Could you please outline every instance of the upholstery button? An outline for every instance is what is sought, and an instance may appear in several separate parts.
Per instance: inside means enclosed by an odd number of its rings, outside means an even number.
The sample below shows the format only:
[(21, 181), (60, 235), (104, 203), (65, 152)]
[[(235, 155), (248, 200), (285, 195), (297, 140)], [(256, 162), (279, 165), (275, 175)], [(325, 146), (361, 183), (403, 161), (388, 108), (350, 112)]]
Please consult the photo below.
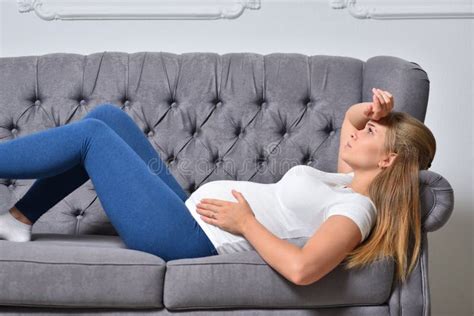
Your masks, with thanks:
[(41, 105), (41, 101), (40, 100), (36, 100), (34, 104), (36, 106), (40, 106)]
[(198, 132), (197, 131), (193, 133), (193, 137), (197, 137), (198, 136)]
[(242, 132), (237, 136), (241, 139), (245, 136), (244, 133), (245, 132)]
[(13, 127), (11, 130), (12, 133), (15, 134), (18, 132), (17, 128)]
[(128, 100), (127, 100), (124, 102), (124, 106), (127, 107), (131, 106), (130, 105), (130, 101)]
[(285, 132), (283, 136), (284, 138), (288, 138), (289, 134), (288, 132)]
[(174, 108), (178, 106), (177, 105), (176, 101), (173, 101), (170, 106)]
[(10, 184), (8, 187), (9, 189), (13, 189), (15, 187), (14, 184)]
[(85, 106), (87, 102), (85, 100), (81, 100), (79, 104), (82, 106)]
[(81, 219), (83, 216), (84, 215), (80, 214), (76, 216), (77, 219)]
[(150, 137), (154, 135), (154, 132), (153, 131), (149, 131), (148, 134), (149, 138)]
[(329, 134), (330, 136), (331, 134), (331, 136), (335, 134), (335, 132), (333, 129)]

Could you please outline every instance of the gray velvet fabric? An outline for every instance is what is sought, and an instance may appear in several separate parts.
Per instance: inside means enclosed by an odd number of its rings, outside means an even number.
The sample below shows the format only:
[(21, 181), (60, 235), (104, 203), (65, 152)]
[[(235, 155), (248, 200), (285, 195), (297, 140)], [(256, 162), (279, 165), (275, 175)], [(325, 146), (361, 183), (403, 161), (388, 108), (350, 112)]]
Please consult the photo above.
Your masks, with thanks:
[(47, 316), (52, 315), (62, 315), (66, 316), (75, 315), (118, 315), (122, 316), (143, 315), (156, 315), (161, 316), (172, 315), (187, 316), (191, 315), (196, 316), (218, 315), (227, 316), (261, 316), (270, 315), (293, 316), (386, 316), (390, 315), (389, 310), (387, 305), (381, 305), (377, 306), (357, 306), (337, 308), (300, 309), (222, 309), (214, 311), (204, 310), (181, 311), (177, 312), (165, 309), (157, 310), (137, 310), (123, 309), (119, 310), (115, 309), (85, 309), (71, 308), (67, 309), (51, 308), (38, 308), (8, 307), (1, 309), (2, 315), (31, 315), (31, 314)]
[(2, 305), (18, 305), (68, 307), (113, 307), (163, 307), (162, 300), (163, 281), (166, 270), (166, 262), (159, 257), (146, 253), (126, 248), (118, 236), (95, 236), (79, 235), (73, 236), (36, 234), (31, 242), (19, 243), (0, 240), (0, 278), (4, 288), (0, 293), (0, 301)]
[(203, 258), (175, 260), (168, 262), (165, 279), (164, 300), (165, 306), (174, 310), (212, 307), (255, 308), (259, 307), (276, 308), (306, 308), (329, 307), (353, 305), (377, 305), (382, 304), (388, 300), (394, 271), (394, 266), (392, 260), (381, 260), (363, 269), (345, 270), (341, 264), (331, 273), (322, 278), (317, 282), (307, 286), (298, 286), (289, 282), (269, 266), (265, 262), (254, 250)]
[[(224, 179), (274, 183), (293, 165), (306, 164), (327, 172), (336, 172), (340, 131), (345, 112), (352, 104), (371, 100), (371, 87), (378, 87), (392, 92), (395, 98), (395, 111), (408, 112), (423, 121), (426, 115), (430, 83), (427, 74), (418, 64), (393, 56), (376, 56), (364, 61), (352, 57), (287, 53), (234, 53), (222, 54), (199, 52), (176, 54), (165, 52), (103, 52), (87, 55), (60, 53), (43, 55), (0, 58), (0, 142), (75, 121), (101, 103), (114, 103), (133, 118), (188, 194), (209, 181)], [(90, 180), (43, 215), (33, 227), (33, 242), (22, 244), (0, 241), (0, 280), (4, 286), (0, 294), (0, 305), (32, 306), (31, 311), (48, 313), (48, 307), (60, 313), (76, 312), (82, 306), (84, 313), (93, 313), (90, 308), (117, 308), (103, 311), (104, 315), (120, 311), (125, 314), (136, 309), (138, 313), (167, 314), (173, 311), (188, 314), (258, 315), (262, 314), (323, 315), (430, 315), (427, 255), (428, 251), (426, 233), (437, 230), (448, 221), (454, 206), (454, 194), (449, 182), (441, 175), (429, 169), (420, 172), (423, 239), (422, 257), (405, 285), (394, 283), (394, 263), (388, 260), (377, 262), (364, 269), (345, 271), (341, 265), (314, 285), (299, 287), (288, 282), (267, 265), (255, 251), (192, 259), (182, 259), (165, 263), (158, 257), (126, 249), (105, 215)], [(0, 179), (0, 207), (4, 213), (32, 186), (34, 179)], [(30, 310), (5, 306), (1, 313)]]

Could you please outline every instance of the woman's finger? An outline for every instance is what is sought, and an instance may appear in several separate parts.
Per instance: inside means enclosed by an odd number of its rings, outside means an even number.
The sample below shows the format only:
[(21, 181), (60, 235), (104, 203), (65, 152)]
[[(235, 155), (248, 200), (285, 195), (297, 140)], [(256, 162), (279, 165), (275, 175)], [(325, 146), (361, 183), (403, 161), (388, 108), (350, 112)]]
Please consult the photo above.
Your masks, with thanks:
[(225, 202), (220, 200), (214, 199), (202, 199), (201, 198), (200, 203), (205, 204), (207, 204), (221, 206), (225, 204)]
[(212, 225), (217, 226), (217, 221), (215, 219), (209, 218), (205, 216), (200, 216), (203, 221), (207, 223)]
[(381, 109), (381, 106), (380, 101), (376, 95), (374, 93), (373, 100), (374, 100), (372, 109), (374, 113), (378, 113)]
[(385, 100), (382, 96), (378, 89), (377, 88), (374, 92), (374, 93), (377, 97), (379, 100), (379, 102), (382, 108), (383, 107), (385, 106)]
[(214, 212), (218, 210), (219, 208), (220, 207), (212, 204), (206, 203), (198, 203), (196, 206), (200, 208), (205, 210), (209, 210)]
[(391, 109), (393, 109), (394, 105), (394, 100), (393, 95), (392, 95), (387, 91), (385, 91), (385, 94), (389, 97), (390, 101)]
[(382, 111), (382, 105), (381, 105), (379, 100), (378, 100), (377, 96), (374, 95), (374, 100), (373, 112), (372, 119), (377, 120), (380, 118), (380, 115)]
[(384, 115), (384, 113), (388, 111), (389, 103), (385, 102), (387, 101), (384, 97), (382, 93), (381, 93), (379, 89), (377, 89), (378, 91), (378, 97), (380, 101), (380, 111), (378, 114), (378, 119)]
[(198, 208), (196, 209), (198, 214), (201, 214), (207, 217), (212, 218), (216, 218), (214, 217), (218, 214), (217, 213), (209, 210), (205, 210), (200, 208)]
[(384, 93), (385, 92), (379, 89), (377, 89), (381, 96), (384, 100), (384, 102), (388, 104), (390, 102), (390, 98)]
[(373, 95), (374, 101), (374, 111), (378, 111), (381, 107), (381, 99), (378, 97), (377, 92), (374, 91), (373, 93), (375, 94)]

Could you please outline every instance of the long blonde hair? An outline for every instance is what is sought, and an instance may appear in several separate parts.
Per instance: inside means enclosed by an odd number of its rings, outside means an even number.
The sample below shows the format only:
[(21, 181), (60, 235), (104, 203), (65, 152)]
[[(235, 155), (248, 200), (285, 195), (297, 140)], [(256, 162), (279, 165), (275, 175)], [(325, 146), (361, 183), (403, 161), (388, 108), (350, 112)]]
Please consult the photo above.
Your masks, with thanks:
[(420, 121), (407, 113), (393, 111), (376, 122), (387, 127), (384, 148), (386, 153), (397, 153), (396, 158), (390, 166), (382, 170), (374, 179), (368, 188), (369, 196), (377, 208), (377, 217), (375, 225), (366, 239), (357, 247), (350, 252), (346, 258), (346, 269), (363, 266), (383, 257), (390, 257), (394, 259), (396, 266), (396, 278), (404, 283), (414, 268), (420, 253), (421, 237), (421, 209), (419, 191), (419, 171), (430, 167), (436, 151), (436, 141), (431, 131)]

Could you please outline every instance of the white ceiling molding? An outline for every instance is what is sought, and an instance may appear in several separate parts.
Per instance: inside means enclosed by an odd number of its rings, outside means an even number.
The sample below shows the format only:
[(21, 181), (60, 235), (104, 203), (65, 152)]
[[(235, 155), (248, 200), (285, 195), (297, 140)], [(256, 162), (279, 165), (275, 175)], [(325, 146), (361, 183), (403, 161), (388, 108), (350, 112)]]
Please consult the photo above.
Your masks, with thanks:
[(19, 12), (25, 13), (34, 11), (39, 18), (49, 21), (54, 20), (145, 20), (168, 19), (231, 19), (239, 17), (245, 9), (260, 9), (260, 0), (235, 0), (215, 1), (169, 0), (135, 1), (131, 0), (111, 1), (106, 0), (98, 1), (69, 1), (65, 0), (61, 1), (56, 1), (56, 4), (52, 4), (54, 1), (34, 0), (17, 0)]
[(330, 0), (330, 6), (334, 9), (343, 9), (347, 8), (349, 12), (353, 17), (361, 19), (379, 19), (383, 20), (388, 19), (470, 19), (474, 18), (473, 4), (465, 3), (458, 3), (451, 1), (437, 4), (435, 0), (427, 4), (418, 4), (414, 1), (404, 5), (399, 2), (396, 4), (389, 6), (384, 5), (379, 2), (377, 5), (378, 8), (372, 7), (363, 7), (357, 4), (355, 0)]

